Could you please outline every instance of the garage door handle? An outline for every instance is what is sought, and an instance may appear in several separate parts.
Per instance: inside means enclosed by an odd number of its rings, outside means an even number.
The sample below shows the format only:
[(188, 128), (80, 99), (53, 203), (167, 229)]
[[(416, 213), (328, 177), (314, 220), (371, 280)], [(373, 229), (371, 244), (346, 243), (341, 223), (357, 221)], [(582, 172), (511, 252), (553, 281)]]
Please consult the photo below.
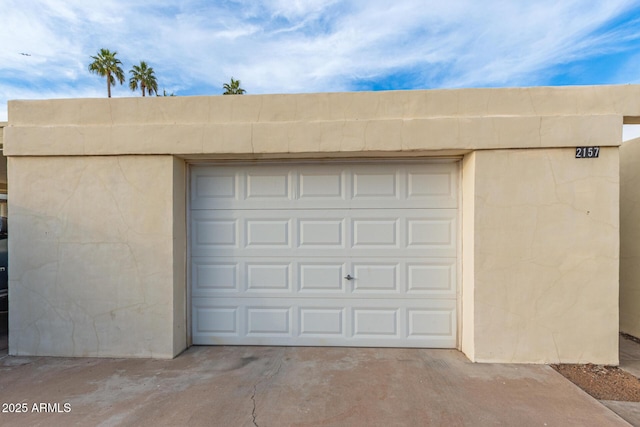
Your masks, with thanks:
[(349, 275), (351, 274), (349, 274), (343, 278), (345, 278), (345, 279), (349, 280), (353, 280), (355, 278)]

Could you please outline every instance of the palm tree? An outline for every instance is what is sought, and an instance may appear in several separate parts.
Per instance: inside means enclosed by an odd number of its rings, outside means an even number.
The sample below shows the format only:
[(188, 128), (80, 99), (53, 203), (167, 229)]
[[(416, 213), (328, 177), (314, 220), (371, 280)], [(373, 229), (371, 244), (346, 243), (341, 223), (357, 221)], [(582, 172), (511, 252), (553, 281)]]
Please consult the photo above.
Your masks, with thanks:
[(89, 71), (99, 75), (107, 78), (108, 96), (110, 99), (111, 95), (111, 86), (115, 86), (116, 80), (122, 85), (125, 79), (123, 70), (120, 66), (121, 62), (116, 56), (117, 52), (112, 52), (105, 48), (99, 50), (99, 54), (95, 56), (90, 57), (95, 60), (89, 66)]
[(232, 76), (231, 78), (231, 82), (229, 83), (225, 83), (222, 88), (226, 91), (222, 94), (224, 95), (241, 95), (245, 93), (246, 91), (240, 87), (240, 81), (238, 80), (234, 80)]
[(130, 71), (131, 75), (129, 86), (132, 91), (136, 91), (139, 85), (142, 92), (143, 98), (147, 92), (151, 95), (158, 92), (158, 87), (153, 68), (149, 67), (145, 61), (141, 61), (139, 65), (134, 65)]

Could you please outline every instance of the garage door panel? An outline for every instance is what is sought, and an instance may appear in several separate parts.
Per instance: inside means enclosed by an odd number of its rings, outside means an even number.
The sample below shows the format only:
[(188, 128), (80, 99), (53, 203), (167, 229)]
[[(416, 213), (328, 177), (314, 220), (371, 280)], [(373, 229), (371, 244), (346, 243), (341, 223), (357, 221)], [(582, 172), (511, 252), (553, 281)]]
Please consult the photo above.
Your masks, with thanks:
[(300, 307), (300, 337), (328, 337), (332, 338), (341, 337), (346, 337), (345, 319), (346, 311), (344, 308)]
[(383, 261), (375, 262), (371, 260), (353, 262), (352, 269), (354, 278), (352, 284), (354, 294), (369, 294), (373, 292), (377, 293), (381, 292), (386, 293), (399, 293), (403, 290), (400, 287), (400, 279), (399, 275), (401, 266), (401, 262), (390, 263)]
[(318, 218), (306, 218), (298, 220), (298, 230), (299, 242), (298, 247), (303, 248), (327, 247), (338, 248), (346, 248), (345, 223), (345, 219), (341, 218), (332, 219)]
[(368, 308), (353, 308), (353, 315), (354, 323), (353, 332), (353, 336), (357, 338), (362, 337), (368, 338), (377, 337), (382, 337), (393, 340), (398, 340), (401, 336), (399, 325), (399, 313), (400, 309), (380, 308)]
[(194, 166), (191, 181), (191, 209), (299, 209), (315, 208), (321, 200), (325, 209), (357, 208), (381, 208), (381, 201), (402, 201), (405, 208), (420, 208), (426, 206), (439, 209), (457, 208), (458, 167), (456, 162), (431, 163), (426, 169), (424, 165), (395, 165), (391, 162), (387, 165), (348, 165), (338, 164), (275, 166), (262, 167), (256, 166)]
[(347, 199), (346, 188), (346, 177), (343, 169), (339, 168), (334, 168), (333, 172), (322, 169), (317, 169), (309, 171), (301, 171), (299, 174), (299, 199), (313, 203), (320, 201), (325, 204), (330, 201), (342, 203)]
[(238, 219), (228, 218), (213, 218), (209, 219), (204, 219), (193, 222), (193, 241), (194, 247), (224, 247), (225, 249), (229, 247), (240, 247), (239, 236)]
[(368, 168), (364, 170), (357, 170), (353, 172), (353, 177), (352, 181), (353, 185), (352, 192), (352, 196), (354, 200), (365, 199), (376, 199), (381, 200), (396, 199), (400, 199), (399, 177), (397, 172), (380, 172), (380, 169)]
[(426, 294), (432, 296), (441, 295), (451, 297), (455, 297), (455, 290), (457, 281), (456, 276), (456, 266), (455, 259), (447, 260), (439, 260), (441, 259), (428, 262), (422, 262), (408, 261), (406, 264), (406, 272), (407, 294)]
[(291, 234), (291, 225), (292, 219), (288, 218), (266, 219), (261, 218), (255, 219), (251, 218), (247, 218), (243, 221), (245, 225), (245, 248), (250, 249), (254, 247), (283, 248), (288, 249), (292, 247)]
[(262, 304), (255, 306), (247, 306), (245, 311), (247, 316), (246, 320), (247, 329), (246, 334), (248, 337), (255, 336), (284, 336), (293, 337), (292, 312), (294, 308), (290, 306), (284, 306), (268, 307)]
[(420, 199), (424, 200), (432, 198), (449, 198), (453, 200), (457, 198), (456, 187), (457, 189), (457, 174), (453, 173), (451, 168), (427, 171), (421, 170), (409, 170), (407, 173), (407, 199), (411, 199), (416, 200)]
[(203, 290), (228, 293), (231, 291), (240, 292), (240, 263), (233, 260), (225, 261), (218, 261), (214, 259), (192, 259), (192, 263), (191, 274), (194, 291)]
[(345, 293), (347, 289), (347, 283), (344, 278), (347, 275), (345, 262), (341, 260), (337, 260), (320, 262), (315, 260), (311, 261), (298, 261), (298, 268), (299, 276), (296, 282), (299, 283), (299, 293), (304, 294), (310, 294), (321, 293), (326, 294)]
[(284, 168), (280, 173), (274, 171), (262, 173), (256, 171), (246, 172), (246, 187), (244, 193), (246, 200), (252, 200), (260, 203), (268, 199), (280, 202), (287, 202), (293, 200), (292, 187), (292, 176), (294, 173)]
[(417, 301), (410, 299), (402, 299), (394, 301), (362, 299), (344, 302), (339, 299), (305, 300), (241, 299), (237, 306), (229, 306), (219, 299), (200, 299), (194, 306), (193, 315), (194, 331), (193, 336), (194, 344), (207, 344), (230, 345), (240, 344), (255, 345), (290, 345), (294, 342), (299, 345), (363, 346), (438, 347), (451, 347), (456, 345), (456, 332), (455, 301), (450, 300), (428, 301)]
[(396, 218), (381, 219), (365, 218), (360, 219), (354, 218), (352, 221), (353, 238), (352, 239), (352, 248), (357, 249), (368, 249), (374, 247), (378, 248), (383, 247), (386, 249), (396, 249), (400, 247), (399, 236), (400, 220)]
[(455, 247), (455, 218), (447, 217), (437, 217), (433, 218), (407, 218), (407, 245), (410, 247), (427, 247), (438, 246), (450, 248)]
[[(240, 307), (236, 306), (214, 306), (208, 307), (195, 307), (193, 322), (195, 336), (206, 335), (229, 336), (240, 337), (241, 333), (239, 329), (240, 322), (239, 313)], [(194, 343), (198, 343), (195, 339)]]
[(423, 209), (385, 209), (380, 211), (360, 210), (334, 210), (318, 212), (318, 210), (280, 210), (196, 211), (192, 213), (191, 221), (193, 233), (191, 251), (194, 256), (265, 256), (264, 249), (269, 249), (268, 256), (302, 257), (311, 256), (323, 257), (339, 255), (346, 256), (392, 256), (396, 253), (411, 257), (428, 256), (456, 257), (457, 253), (456, 247), (457, 211), (452, 209), (435, 210)]
[(406, 311), (407, 317), (408, 333), (408, 337), (418, 339), (436, 336), (449, 337), (455, 335), (455, 314), (453, 310), (444, 310), (430, 309), (432, 310), (412, 308)]
[(249, 293), (254, 292), (283, 292), (290, 293), (291, 289), (291, 278), (290, 263), (276, 262), (269, 263), (261, 262), (246, 262), (246, 279), (247, 287), (246, 291)]
[[(280, 298), (313, 298), (322, 297), (355, 298), (368, 297), (385, 298), (402, 295), (414, 295), (419, 298), (456, 298), (456, 258), (447, 259), (437, 258), (352, 258), (347, 260), (339, 258), (319, 258), (311, 257), (283, 261), (278, 258), (235, 259), (231, 258), (192, 258), (192, 294), (196, 297), (246, 297), (265, 290), (269, 297)], [(348, 274), (353, 280), (345, 279)]]
[(226, 169), (196, 168), (192, 176), (191, 196), (192, 202), (201, 204), (210, 203), (217, 205), (226, 200), (228, 202), (237, 200), (241, 197), (238, 191), (239, 181), (239, 174), (234, 170)]

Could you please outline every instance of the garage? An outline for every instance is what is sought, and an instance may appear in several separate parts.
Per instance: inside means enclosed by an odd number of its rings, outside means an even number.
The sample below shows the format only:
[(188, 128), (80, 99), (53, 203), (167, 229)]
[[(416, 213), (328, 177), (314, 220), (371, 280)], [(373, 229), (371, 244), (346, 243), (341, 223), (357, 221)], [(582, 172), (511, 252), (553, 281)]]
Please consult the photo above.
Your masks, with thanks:
[[(624, 189), (635, 189), (634, 176), (621, 173), (622, 158), (629, 171), (636, 171), (633, 152), (621, 153), (621, 123), (640, 123), (640, 85), (618, 86), (398, 91), (278, 95), (40, 100), (9, 102), (10, 122), (2, 129), (11, 193), (9, 209), (13, 231), (9, 238), (9, 355), (22, 356), (174, 358), (191, 345), (241, 345), (454, 347), (475, 363), (572, 363), (617, 364), (620, 322), (628, 328), (636, 319), (622, 316), (620, 284), (635, 284), (637, 258), (620, 234), (633, 234), (635, 199)], [(634, 296), (627, 293), (626, 313), (632, 312)], [(596, 157), (581, 156), (591, 147)]]
[(459, 162), (455, 160), (360, 162), (213, 164), (191, 164), (189, 202), (189, 245), (192, 343), (202, 345), (263, 345), (413, 347), (455, 348), (457, 344), (457, 314)]

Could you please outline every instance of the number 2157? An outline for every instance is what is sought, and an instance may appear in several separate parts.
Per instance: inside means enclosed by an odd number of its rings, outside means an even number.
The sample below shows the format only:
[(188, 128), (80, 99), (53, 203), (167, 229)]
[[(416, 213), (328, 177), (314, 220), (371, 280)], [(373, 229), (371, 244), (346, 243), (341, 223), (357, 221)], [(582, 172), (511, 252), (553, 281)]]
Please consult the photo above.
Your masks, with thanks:
[(600, 147), (576, 147), (576, 153), (575, 158), (595, 158), (599, 157), (599, 155)]

